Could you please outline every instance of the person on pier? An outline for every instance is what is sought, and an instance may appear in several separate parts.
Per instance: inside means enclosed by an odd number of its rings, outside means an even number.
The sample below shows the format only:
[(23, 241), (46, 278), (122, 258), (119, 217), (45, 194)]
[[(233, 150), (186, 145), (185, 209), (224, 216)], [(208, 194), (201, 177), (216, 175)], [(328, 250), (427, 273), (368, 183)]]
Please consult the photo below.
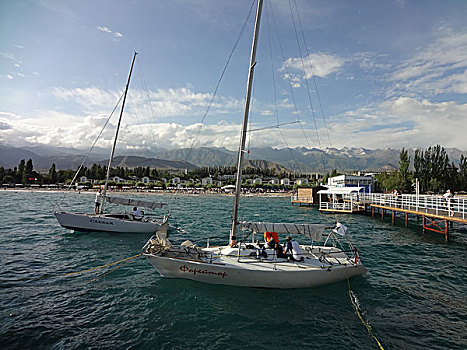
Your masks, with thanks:
[(453, 216), (454, 214), (452, 210), (451, 209), (451, 200), (453, 197), (453, 195), (449, 188), (443, 196), (447, 203), (448, 216)]

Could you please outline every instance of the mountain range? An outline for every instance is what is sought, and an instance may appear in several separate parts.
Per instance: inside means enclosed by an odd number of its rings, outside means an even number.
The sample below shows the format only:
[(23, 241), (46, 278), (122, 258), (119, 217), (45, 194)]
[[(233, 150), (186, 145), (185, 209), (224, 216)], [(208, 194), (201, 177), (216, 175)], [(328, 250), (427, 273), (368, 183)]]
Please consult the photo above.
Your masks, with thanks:
[[(288, 148), (278, 149), (266, 147), (262, 148), (253, 148), (244, 156), (248, 162), (247, 166), (265, 169), (276, 169), (276, 171), (325, 172), (335, 169), (342, 172), (349, 171), (374, 171), (393, 170), (398, 168), (400, 150), (390, 148), (373, 150), (362, 148), (327, 148), (322, 150), (314, 148)], [(196, 167), (215, 166), (234, 166), (237, 158), (236, 152), (223, 148), (200, 147), (200, 148), (133, 152), (129, 155), (122, 154), (117, 151), (112, 165), (131, 168), (139, 166), (170, 170), (192, 169)], [(35, 170), (43, 171), (48, 170), (54, 162), (57, 169), (75, 169), (80, 165), (88, 151), (70, 148), (57, 148), (48, 146), (32, 147), (12, 147), (5, 145), (0, 145), (0, 166), (7, 168), (13, 168), (18, 165), (21, 159), (32, 159)], [(86, 167), (94, 163), (106, 165), (108, 161), (108, 151), (101, 149), (94, 149), (85, 163)], [(467, 155), (467, 153), (454, 148), (445, 148), (450, 160), (457, 165), (462, 154)], [(414, 150), (409, 148), (409, 154), (413, 160)]]

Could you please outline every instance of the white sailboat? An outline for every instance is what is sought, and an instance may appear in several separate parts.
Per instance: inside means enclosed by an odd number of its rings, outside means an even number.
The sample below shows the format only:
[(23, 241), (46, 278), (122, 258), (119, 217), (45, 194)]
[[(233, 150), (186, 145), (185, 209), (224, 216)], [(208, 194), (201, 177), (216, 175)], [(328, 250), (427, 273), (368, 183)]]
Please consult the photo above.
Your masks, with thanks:
[(161, 208), (166, 203), (159, 203), (151, 201), (134, 199), (129, 199), (118, 197), (108, 197), (107, 193), (111, 167), (119, 132), (120, 126), (135, 60), (137, 53), (135, 52), (133, 57), (129, 74), (123, 98), (122, 105), (107, 169), (106, 179), (101, 198), (99, 212), (95, 213), (73, 213), (60, 210), (53, 213), (61, 226), (76, 231), (86, 231), (140, 233), (155, 233), (159, 228), (168, 226), (168, 215), (158, 218), (150, 217), (152, 218), (144, 217), (137, 221), (131, 213), (103, 213), (105, 202), (138, 207), (142, 207), (152, 209)]
[[(241, 188), (242, 162), (245, 148), (252, 83), (255, 64), (256, 51), (263, 0), (258, 0), (254, 32), (242, 129), (238, 154), (236, 183), (229, 245), (217, 247), (199, 247), (188, 241), (176, 246), (172, 245), (168, 239), (165, 228), (160, 229), (143, 247), (143, 253), (154, 267), (163, 277), (188, 279), (204, 283), (254, 287), (279, 288), (300, 288), (315, 287), (344, 280), (351, 277), (364, 274), (366, 270), (362, 264), (357, 249), (350, 244), (350, 250), (354, 255), (349, 257), (344, 249), (337, 247), (339, 233), (344, 233), (342, 227), (330, 231), (323, 246), (317, 246), (312, 242), (321, 240), (326, 225), (318, 224), (272, 223), (258, 222), (238, 222), (238, 211)], [(312, 239), (311, 245), (300, 245), (293, 243), (293, 256), (283, 257), (281, 249), (272, 249), (255, 241), (255, 233), (264, 233), (271, 232), (292, 235), (302, 234)], [(238, 229), (252, 231), (251, 243), (237, 242), (237, 233)], [(327, 246), (327, 242), (333, 242), (333, 246)], [(290, 241), (292, 237), (286, 237)]]

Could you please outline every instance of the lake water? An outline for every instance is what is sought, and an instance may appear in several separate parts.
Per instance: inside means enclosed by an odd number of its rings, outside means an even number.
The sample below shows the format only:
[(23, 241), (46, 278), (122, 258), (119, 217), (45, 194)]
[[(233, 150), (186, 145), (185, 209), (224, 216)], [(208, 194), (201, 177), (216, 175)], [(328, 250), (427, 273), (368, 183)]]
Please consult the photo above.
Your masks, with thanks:
[[(106, 264), (138, 254), (149, 237), (143, 234), (74, 233), (60, 227), (53, 214), (54, 204), (64, 197), (63, 193), (17, 192), (1, 191), (0, 206), (2, 214), (0, 253), (0, 349), (65, 349), (86, 348), (175, 349), (320, 349), (378, 349), (377, 345), (357, 316), (348, 294), (347, 281), (315, 289), (283, 290), (232, 287), (202, 284), (190, 281), (161, 278), (144, 257), (139, 257), (117, 270), (94, 280), (108, 268), (68, 277), (52, 278), (48, 276), (83, 270)], [(362, 314), (385, 349), (467, 349), (467, 299), (466, 295), (467, 227), (454, 226), (447, 243), (442, 235), (423, 232), (415, 219), (406, 229), (400, 219), (393, 227), (389, 214), (385, 220), (362, 215), (339, 215), (321, 214), (315, 209), (291, 206), (289, 198), (266, 198), (250, 197), (242, 199), (240, 216), (242, 220), (333, 223), (337, 218), (347, 226), (354, 242), (358, 247), (369, 274), (350, 280), (351, 287), (358, 299)], [(209, 235), (212, 244), (225, 244), (228, 239), (232, 201), (230, 196), (153, 196), (169, 204), (175, 224), (187, 232), (171, 232), (171, 242), (180, 242), (189, 239), (203, 245)], [(90, 212), (93, 208), (94, 194), (73, 194), (65, 195), (61, 209)]]

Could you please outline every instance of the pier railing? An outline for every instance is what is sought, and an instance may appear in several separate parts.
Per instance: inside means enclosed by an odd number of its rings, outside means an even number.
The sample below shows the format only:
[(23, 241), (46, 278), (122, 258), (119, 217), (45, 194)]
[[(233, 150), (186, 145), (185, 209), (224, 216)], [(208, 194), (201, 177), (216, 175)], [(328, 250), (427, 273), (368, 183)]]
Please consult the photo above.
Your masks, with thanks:
[(467, 219), (467, 198), (453, 197), (447, 199), (442, 196), (430, 195), (424, 195), (404, 194), (400, 195), (376, 193), (359, 194), (359, 200), (365, 204), (371, 204), (398, 209), (429, 213), (432, 214), (444, 216), (451, 216), (464, 219)]
[(339, 202), (320, 202), (319, 205), (319, 210), (328, 211), (334, 211), (341, 212), (339, 211), (346, 212), (352, 212), (354, 208), (353, 202), (352, 198), (347, 201)]
[[(399, 209), (403, 211), (410, 211), (435, 215), (453, 217), (467, 220), (467, 197), (456, 197), (446, 198), (440, 195), (426, 195), (404, 194), (399, 195), (379, 193), (349, 193), (345, 194), (335, 194), (325, 202), (320, 196), (319, 206), (319, 210), (327, 211), (346, 212), (352, 212), (364, 210), (365, 206), (372, 205), (377, 205), (391, 209)], [(293, 196), (291, 202), (299, 201), (312, 203), (312, 198)]]

